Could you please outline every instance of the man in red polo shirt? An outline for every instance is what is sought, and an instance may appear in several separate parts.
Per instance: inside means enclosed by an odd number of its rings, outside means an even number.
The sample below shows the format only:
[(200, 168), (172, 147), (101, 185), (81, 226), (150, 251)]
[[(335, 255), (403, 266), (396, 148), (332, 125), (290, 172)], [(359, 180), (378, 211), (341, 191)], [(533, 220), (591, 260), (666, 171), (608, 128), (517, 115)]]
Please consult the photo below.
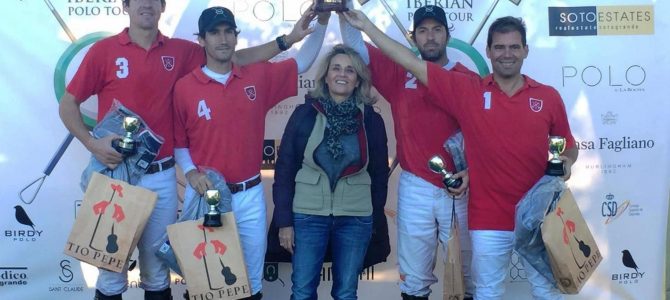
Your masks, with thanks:
[[(207, 58), (206, 65), (196, 69), (176, 82), (174, 93), (176, 159), (184, 171), (189, 182), (185, 192), (185, 201), (191, 201), (196, 193), (201, 195), (208, 189), (214, 187), (200, 168), (207, 167), (215, 169), (223, 175), (233, 195), (232, 208), (235, 215), (252, 292), (252, 299), (261, 299), (264, 260), (266, 248), (266, 208), (260, 173), (266, 113), (282, 100), (297, 95), (297, 75), (307, 70), (318, 54), (324, 37), (329, 14), (320, 14), (318, 24), (294, 58), (274, 63), (258, 63), (240, 67), (231, 61), (237, 42), (238, 31), (233, 13), (225, 7), (212, 7), (203, 11), (198, 22), (199, 29), (198, 40), (205, 49)], [(314, 11), (308, 10), (297, 23), (307, 24), (314, 16)], [(278, 40), (281, 49), (285, 50), (292, 45)]]
[[(166, 5), (165, 0), (124, 0), (122, 5), (129, 18), (129, 26), (117, 35), (101, 40), (91, 47), (60, 101), (59, 110), (62, 121), (70, 132), (81, 141), (97, 160), (114, 170), (122, 161), (122, 156), (112, 148), (111, 142), (119, 136), (112, 135), (99, 139), (93, 138), (82, 121), (79, 106), (92, 95), (98, 94), (98, 120), (102, 119), (115, 99), (142, 117), (150, 128), (165, 139), (157, 157), (137, 184), (158, 193), (158, 200), (138, 244), (141, 282), (140, 286), (145, 290), (145, 299), (171, 299), (169, 268), (154, 254), (166, 230), (166, 226), (176, 221), (178, 200), (173, 154), (172, 87), (178, 79), (205, 62), (204, 52), (201, 46), (185, 40), (168, 38), (158, 31), (158, 21)], [(121, 294), (128, 288), (127, 271), (116, 273), (100, 269), (96, 287), (96, 299), (121, 299)], [(235, 54), (237, 63), (244, 64), (268, 59), (281, 51), (275, 41)], [(288, 43), (302, 39), (309, 31), (297, 25), (292, 32), (281, 40)]]
[[(400, 291), (403, 299), (427, 299), (431, 292), (430, 286), (438, 281), (434, 273), (438, 241), (442, 243), (445, 250), (450, 233), (452, 205), (455, 205), (460, 231), (467, 232), (467, 197), (464, 193), (467, 183), (453, 193), (461, 195), (453, 200), (446, 191), (441, 176), (428, 169), (428, 162), (434, 154), (443, 157), (449, 171), (455, 172), (453, 160), (442, 144), (457, 131), (458, 126), (454, 118), (428, 99), (429, 93), (425, 86), (417, 81), (407, 70), (383, 54), (379, 49), (363, 42), (361, 32), (347, 23), (345, 17), (340, 17), (340, 24), (343, 42), (357, 50), (369, 65), (374, 86), (391, 105), (396, 139), (397, 158), (402, 169), (398, 188), (397, 221), (398, 227), (397, 250), (400, 278)], [(436, 5), (428, 5), (415, 10), (412, 37), (424, 61), (430, 61), (444, 68), (479, 78), (477, 74), (455, 61), (448, 59), (446, 48), (450, 37), (445, 11)], [(470, 240), (468, 234), (460, 234), (462, 265), (467, 293), (465, 299), (470, 299), (473, 288), (470, 276)]]
[[(469, 224), (473, 250), (473, 279), (476, 299), (501, 299), (504, 293), (504, 283), (514, 243), (514, 221), (515, 207), (522, 197), (544, 174), (546, 166), (549, 135), (565, 136), (568, 147), (561, 156), (565, 169), (564, 180), (570, 177), (571, 167), (577, 158), (578, 152), (571, 132), (563, 102), (559, 94), (554, 88), (539, 83), (520, 72), (524, 60), (528, 54), (525, 26), (521, 20), (513, 17), (500, 18), (491, 24), (488, 35), (486, 52), (495, 73), (480, 80), (454, 72), (446, 71), (439, 66), (419, 60), (405, 47), (391, 39), (378, 29), (360, 11), (348, 12), (349, 19), (355, 19), (354, 26), (364, 31), (392, 59), (409, 70), (421, 82), (427, 85), (432, 100), (456, 118), (464, 134), (470, 181)], [(535, 299), (562, 299), (558, 290), (529, 264), (523, 261)]]

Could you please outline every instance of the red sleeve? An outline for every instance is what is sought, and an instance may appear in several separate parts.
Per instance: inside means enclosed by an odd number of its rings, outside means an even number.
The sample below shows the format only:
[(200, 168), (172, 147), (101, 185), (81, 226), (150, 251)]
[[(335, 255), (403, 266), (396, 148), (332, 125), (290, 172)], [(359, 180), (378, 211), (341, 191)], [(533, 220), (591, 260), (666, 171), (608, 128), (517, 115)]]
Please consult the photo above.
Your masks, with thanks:
[(457, 118), (465, 112), (465, 105), (466, 101), (476, 101), (483, 102), (483, 91), (480, 80), (476, 77), (467, 75), (463, 73), (446, 70), (436, 64), (427, 61), (428, 83), (428, 91), (430, 95), (429, 99), (446, 112)]
[(553, 111), (552, 119), (552, 123), (550, 129), (550, 135), (553, 135), (565, 137), (566, 141), (567, 149), (570, 149), (576, 146), (575, 140), (572, 134), (568, 120), (566, 111), (564, 103), (559, 93), (555, 89), (550, 87), (550, 88), (554, 94), (555, 103)]
[(174, 131), (174, 148), (189, 148), (189, 141), (186, 130), (186, 122), (188, 109), (187, 106), (187, 98), (182, 97), (185, 93), (184, 88), (185, 84), (182, 84), (185, 78), (181, 78), (175, 85), (173, 95), (173, 111), (174, 119), (173, 123)]
[(106, 58), (104, 58), (103, 47), (99, 41), (93, 45), (86, 54), (74, 76), (67, 87), (67, 92), (73, 95), (78, 103), (84, 102), (86, 100), (91, 96), (99, 93), (105, 85), (104, 79)]
[(267, 77), (261, 80), (269, 80), (268, 93), (271, 97), (267, 97), (266, 110), (268, 110), (283, 100), (297, 95), (298, 93), (297, 81), (298, 77), (297, 66), (295, 59), (288, 59), (280, 62), (266, 64), (268, 67), (264, 73)]
[(398, 88), (404, 88), (404, 81), (407, 80), (407, 71), (385, 55), (382, 51), (366, 42), (368, 53), (370, 60), (369, 67), (371, 74), (372, 84), (387, 101), (392, 102), (398, 98), (394, 96), (398, 93)]

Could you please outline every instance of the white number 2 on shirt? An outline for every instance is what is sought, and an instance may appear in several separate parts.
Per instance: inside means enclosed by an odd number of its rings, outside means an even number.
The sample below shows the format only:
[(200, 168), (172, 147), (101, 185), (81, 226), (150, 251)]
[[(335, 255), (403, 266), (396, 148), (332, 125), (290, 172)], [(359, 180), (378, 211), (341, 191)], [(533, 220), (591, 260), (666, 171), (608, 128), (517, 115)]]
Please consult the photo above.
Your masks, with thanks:
[(211, 112), (210, 108), (208, 108), (204, 99), (203, 99), (199, 101), (198, 106), (198, 117), (203, 117), (203, 116), (207, 119), (205, 120), (210, 120), (211, 118), (210, 112)]
[(128, 60), (124, 57), (120, 57), (116, 59), (116, 64), (119, 68), (116, 72), (117, 77), (121, 79), (126, 78), (128, 78), (127, 77), (129, 73), (129, 67)]

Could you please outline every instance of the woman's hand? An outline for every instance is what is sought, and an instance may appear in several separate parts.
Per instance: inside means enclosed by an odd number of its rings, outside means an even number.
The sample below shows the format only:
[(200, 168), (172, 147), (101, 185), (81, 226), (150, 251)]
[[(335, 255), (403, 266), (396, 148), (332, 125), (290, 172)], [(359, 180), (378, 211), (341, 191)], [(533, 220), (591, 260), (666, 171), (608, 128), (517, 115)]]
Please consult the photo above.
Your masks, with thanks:
[(279, 235), (278, 233), (280, 245), (290, 253), (293, 254), (294, 240), (294, 231), (292, 226), (288, 227), (284, 227), (279, 229)]

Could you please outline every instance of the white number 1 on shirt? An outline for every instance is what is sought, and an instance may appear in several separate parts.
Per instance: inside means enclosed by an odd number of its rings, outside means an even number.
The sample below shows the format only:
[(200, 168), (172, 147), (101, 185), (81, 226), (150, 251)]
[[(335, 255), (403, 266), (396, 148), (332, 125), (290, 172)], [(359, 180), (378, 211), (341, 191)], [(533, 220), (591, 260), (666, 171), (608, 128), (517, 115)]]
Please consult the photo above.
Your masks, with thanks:
[(199, 117), (203, 117), (203, 116), (207, 119), (205, 120), (210, 120), (211, 118), (210, 112), (211, 112), (210, 108), (208, 108), (204, 99), (203, 99), (199, 101), (198, 106), (198, 115)]

